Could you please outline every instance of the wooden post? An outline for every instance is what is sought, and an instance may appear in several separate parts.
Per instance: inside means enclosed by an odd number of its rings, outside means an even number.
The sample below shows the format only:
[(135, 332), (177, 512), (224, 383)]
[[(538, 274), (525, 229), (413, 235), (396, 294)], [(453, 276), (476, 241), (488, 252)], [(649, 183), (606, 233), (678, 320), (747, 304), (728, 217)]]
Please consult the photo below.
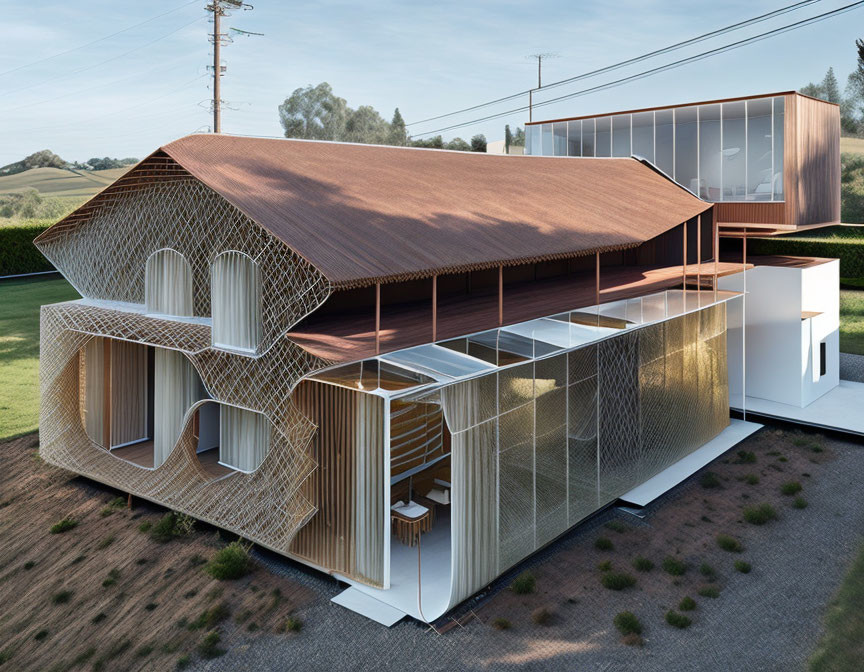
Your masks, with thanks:
[(595, 256), (595, 305), (599, 306), (600, 302), (600, 253), (596, 251)]
[(111, 433), (110, 429), (111, 423), (111, 339), (106, 337), (103, 340), (103, 439), (104, 447), (110, 450), (111, 444)]
[(375, 340), (376, 354), (380, 354), (380, 315), (381, 293), (381, 282), (376, 282), (376, 294), (375, 317)]
[(127, 508), (132, 509), (132, 494), (130, 493), (128, 493), (127, 502)]
[(499, 265), (498, 290), (498, 320), (499, 326), (503, 326), (503, 265)]
[(719, 279), (719, 224), (716, 220), (716, 214), (712, 212), (713, 227), (712, 240), (714, 263), (714, 299), (716, 302), (716, 297)]
[(743, 228), (742, 243), (743, 261), (744, 269), (746, 272), (747, 256), (747, 231), (746, 227)]
[(685, 221), (683, 225), (683, 255), (682, 278), (683, 283), (682, 288), (686, 294), (686, 284), (687, 262), (687, 226), (688, 222)]
[[(697, 240), (697, 292), (701, 292), (701, 240), (702, 218), (701, 212), (698, 217)], [(701, 294), (697, 294), (697, 296), (701, 296)]]
[(432, 340), (433, 342), (437, 340), (437, 275), (433, 275), (432, 280)]

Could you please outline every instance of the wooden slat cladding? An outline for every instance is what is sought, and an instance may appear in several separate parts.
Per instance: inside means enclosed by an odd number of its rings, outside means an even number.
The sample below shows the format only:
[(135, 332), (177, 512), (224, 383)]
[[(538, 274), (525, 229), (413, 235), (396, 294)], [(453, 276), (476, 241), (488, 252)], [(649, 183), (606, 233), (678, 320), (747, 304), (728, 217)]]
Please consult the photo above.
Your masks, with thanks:
[(443, 455), (442, 408), (436, 404), (396, 400), (391, 403), (391, 477), (422, 465)]
[(297, 532), (289, 552), (319, 566), (351, 576), (354, 571), (353, 511), (356, 467), (354, 445), (356, 430), (357, 401), (355, 392), (336, 386), (303, 380), (295, 390), (294, 399), (301, 411), (318, 427), (311, 446), (312, 457), (319, 465), (303, 485), (304, 495), (319, 509), (309, 522)]
[(839, 107), (799, 96), (796, 102), (797, 122), (798, 126), (796, 160), (799, 177), (796, 192), (796, 200), (793, 223), (797, 226), (830, 222), (840, 222), (840, 120)]
[(787, 223), (786, 204), (782, 202), (721, 202), (714, 205), (719, 225), (722, 227), (731, 224), (754, 223), (783, 225)]
[(383, 402), (379, 397), (328, 384), (303, 380), (295, 390), (294, 399), (300, 410), (318, 427), (309, 450), (318, 467), (303, 484), (303, 493), (318, 510), (304, 527), (299, 530), (290, 546), (289, 553), (323, 568), (378, 587), (383, 585), (384, 475), (383, 462)]

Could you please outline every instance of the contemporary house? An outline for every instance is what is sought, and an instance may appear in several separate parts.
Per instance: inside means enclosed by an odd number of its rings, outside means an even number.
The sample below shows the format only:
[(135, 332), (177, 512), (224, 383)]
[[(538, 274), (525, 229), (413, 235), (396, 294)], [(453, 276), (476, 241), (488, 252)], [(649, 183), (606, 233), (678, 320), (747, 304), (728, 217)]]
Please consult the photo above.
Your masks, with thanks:
[[(746, 259), (746, 249), (721, 259), (720, 238), (764, 223), (777, 232), (808, 225), (800, 217), (811, 174), (790, 158), (789, 101), (774, 95), (785, 103), (783, 185), (769, 175), (770, 193), (744, 175), (740, 221), (720, 220), (727, 183), (697, 168), (693, 178), (638, 157), (634, 135), (625, 158), (581, 156), (587, 146), (604, 143), (595, 123), (590, 144), (579, 120), (579, 159), (476, 154), (436, 150), (208, 135), (188, 136), (162, 147), (97, 196), (41, 235), (35, 243), (85, 298), (42, 308), (40, 453), (50, 462), (217, 525), (351, 584), (335, 601), (389, 624), (406, 615), (431, 622), (588, 516), (699, 455), (730, 447), (742, 437), (740, 423), (729, 416), (752, 393), (751, 357), (758, 352), (765, 375), (783, 372), (782, 394), (803, 405), (837, 385), (837, 261), (807, 259)], [(750, 294), (765, 302), (782, 285), (783, 309), (751, 327)], [(547, 124), (530, 131), (531, 153), (544, 146)], [(780, 329), (790, 348), (768, 352)], [(765, 204), (780, 222), (757, 221)], [(794, 207), (784, 200), (794, 182), (799, 197)], [(763, 328), (761, 352), (749, 333)]]

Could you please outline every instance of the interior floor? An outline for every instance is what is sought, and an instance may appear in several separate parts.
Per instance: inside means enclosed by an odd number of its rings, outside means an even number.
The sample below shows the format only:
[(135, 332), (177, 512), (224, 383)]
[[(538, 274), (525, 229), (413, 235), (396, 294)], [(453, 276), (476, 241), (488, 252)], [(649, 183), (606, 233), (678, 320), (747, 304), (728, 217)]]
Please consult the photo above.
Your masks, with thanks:
[[(153, 456), (153, 440), (147, 440), (134, 444), (112, 449), (111, 453), (115, 456), (145, 468), (153, 468), (154, 461)], [(213, 448), (197, 453), (197, 458), (201, 466), (208, 475), (217, 478), (233, 473), (232, 469), (219, 464), (219, 448)]]

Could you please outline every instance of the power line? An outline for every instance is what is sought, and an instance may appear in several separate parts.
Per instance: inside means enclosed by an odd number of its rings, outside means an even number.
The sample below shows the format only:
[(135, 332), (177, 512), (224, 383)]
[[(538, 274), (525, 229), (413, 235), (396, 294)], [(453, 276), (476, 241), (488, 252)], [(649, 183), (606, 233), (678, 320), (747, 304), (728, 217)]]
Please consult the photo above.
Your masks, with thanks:
[[(695, 62), (751, 44), (825, 20), (853, 10), (864, 4), (864, 0), (860, 0), (843, 7), (747, 38), (664, 65), (599, 85), (537, 103), (532, 104), (534, 108), (548, 105), (612, 88), (657, 74), (672, 69)], [(507, 111), (429, 131), (415, 134), (419, 137), (440, 133), (525, 111), (530, 109), (525, 105)]]
[(205, 16), (200, 16), (172, 31), (120, 54), (108, 58), (104, 60), (68, 73), (62, 73), (48, 79), (15, 90), (2, 92), (3, 96), (34, 88), (56, 80), (72, 76), (87, 71), (118, 59), (147, 47), (168, 37), (193, 24), (206, 18)]
[(1, 77), (29, 67), (90, 46), (106, 40), (133, 29), (180, 10), (186, 7), (196, 3), (200, 0), (193, 0), (166, 12), (162, 13), (130, 26), (110, 34), (87, 43), (23, 65), (17, 67), (0, 73)]
[[(701, 35), (636, 57), (549, 84), (541, 88), (547, 89), (556, 87), (609, 72), (710, 39), (782, 15), (821, 1), (822, 0), (804, 0), (778, 9)], [(413, 126), (479, 109), (518, 98), (538, 89), (529, 89), (514, 94), (452, 112), (432, 117), (405, 125)]]

